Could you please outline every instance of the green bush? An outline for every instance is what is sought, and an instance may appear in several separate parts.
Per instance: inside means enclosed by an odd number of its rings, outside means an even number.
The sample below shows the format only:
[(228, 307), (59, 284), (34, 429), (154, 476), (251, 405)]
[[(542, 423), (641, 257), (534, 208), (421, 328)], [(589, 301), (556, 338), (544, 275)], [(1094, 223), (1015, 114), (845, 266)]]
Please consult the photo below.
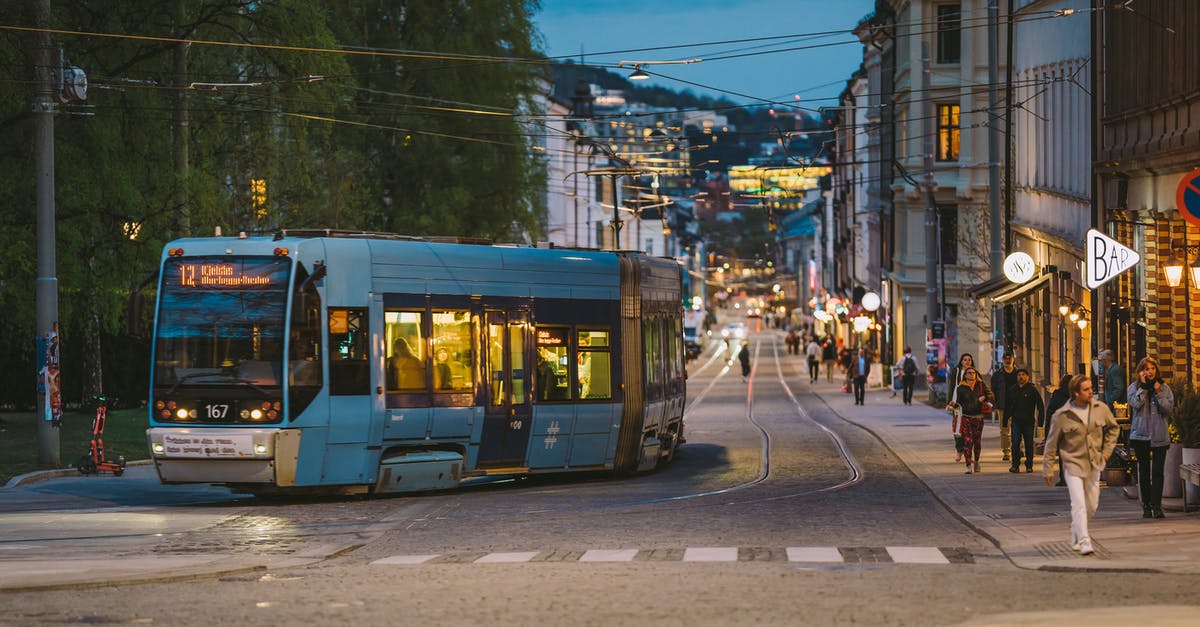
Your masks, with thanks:
[(1190, 385), (1183, 383), (1178, 387), (1172, 386), (1174, 394), (1174, 408), (1171, 418), (1171, 425), (1176, 433), (1182, 446), (1189, 448), (1200, 448), (1200, 394)]

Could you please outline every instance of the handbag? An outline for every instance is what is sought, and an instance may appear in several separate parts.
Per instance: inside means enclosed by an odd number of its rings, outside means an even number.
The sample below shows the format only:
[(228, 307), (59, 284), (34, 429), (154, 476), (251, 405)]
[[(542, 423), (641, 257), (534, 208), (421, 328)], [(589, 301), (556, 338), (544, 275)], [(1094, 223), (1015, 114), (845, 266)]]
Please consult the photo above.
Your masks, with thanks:
[(950, 412), (952, 419), (952, 434), (958, 436), (962, 434), (962, 418), (961, 409), (955, 404), (947, 405), (947, 411)]
[(984, 415), (989, 415), (993, 413), (994, 407), (993, 403), (985, 399), (981, 399), (981, 413)]

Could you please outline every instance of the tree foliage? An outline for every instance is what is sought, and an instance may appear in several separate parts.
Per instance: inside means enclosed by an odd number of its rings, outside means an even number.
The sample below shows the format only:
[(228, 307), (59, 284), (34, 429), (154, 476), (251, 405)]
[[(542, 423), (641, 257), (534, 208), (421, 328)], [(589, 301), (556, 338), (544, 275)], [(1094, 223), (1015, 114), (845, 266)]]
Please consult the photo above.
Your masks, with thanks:
[[(54, 35), (67, 60), (88, 72), (89, 101), (63, 105), (55, 117), (57, 278), (67, 401), (75, 403), (104, 388), (129, 400), (143, 397), (149, 358), (145, 344), (124, 335), (129, 294), (155, 268), (165, 242), (181, 235), (269, 231), (278, 228), (319, 227), (487, 237), (503, 240), (538, 236), (538, 167), (528, 133), (513, 113), (526, 111), (540, 75), (535, 65), (446, 57), (535, 57), (531, 20), (533, 0), (431, 0), (340, 2), (329, 0), (126, 0), (55, 0), (51, 28), (91, 35)], [(0, 371), (16, 383), (0, 393), (0, 406), (30, 406), (34, 398), (34, 289), (37, 259), (33, 135), (33, 34), (0, 29), (0, 201), (6, 209), (0, 215), (0, 303), (6, 314), (0, 321)], [(4, 22), (20, 26), (35, 26), (31, 3), (13, 3)], [(251, 195), (252, 181), (265, 181), (265, 198)], [(185, 144), (188, 168), (181, 168), (175, 150)], [(180, 97), (187, 114), (186, 128), (176, 113)]]

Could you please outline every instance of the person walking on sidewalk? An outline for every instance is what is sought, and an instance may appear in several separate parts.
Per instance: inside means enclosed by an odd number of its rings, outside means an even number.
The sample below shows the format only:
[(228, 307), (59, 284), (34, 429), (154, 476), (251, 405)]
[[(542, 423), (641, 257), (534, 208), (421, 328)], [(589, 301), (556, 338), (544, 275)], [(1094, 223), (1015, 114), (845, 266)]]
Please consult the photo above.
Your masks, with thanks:
[(1048, 486), (1054, 486), (1053, 462), (1061, 457), (1071, 504), (1071, 546), (1082, 555), (1092, 554), (1093, 550), (1087, 523), (1098, 507), (1100, 474), (1115, 447), (1120, 429), (1107, 405), (1094, 399), (1092, 383), (1087, 375), (1075, 375), (1069, 383), (1071, 399), (1051, 417), (1043, 464), (1043, 475)]
[[(1063, 376), (1058, 386), (1051, 394), (1047, 402), (1045, 415), (1046, 419), (1039, 424), (1044, 429), (1048, 429), (1049, 418), (1053, 415), (1070, 400), (1070, 394), (1069, 387), (1072, 376), (1068, 374)], [(1054, 487), (1065, 487), (1064, 475), (1061, 463), (1060, 462), (1058, 472), (1058, 480)], [(1043, 432), (1042, 440), (1043, 448), (1045, 448), (1045, 432)]]
[(1173, 392), (1160, 373), (1157, 360), (1147, 356), (1139, 362), (1134, 381), (1127, 390), (1131, 419), (1129, 442), (1137, 458), (1139, 490), (1143, 511), (1143, 518), (1163, 518), (1162, 503), (1165, 458), (1170, 442), (1167, 423), (1174, 408)]
[(1000, 425), (1000, 443), (1002, 451), (1002, 459), (1006, 461), (1010, 459), (1011, 444), (1010, 423), (1010, 416), (1006, 408), (1006, 399), (1008, 390), (1017, 385), (1017, 371), (1015, 367), (1015, 357), (1010, 353), (1005, 353), (1002, 358), (1002, 365), (993, 372), (991, 379), (991, 387), (995, 396), (995, 404), (993, 416), (998, 417)]
[(1110, 349), (1104, 349), (1099, 353), (1098, 358), (1103, 368), (1103, 386), (1101, 399), (1112, 411), (1115, 403), (1119, 402), (1123, 403), (1127, 402), (1127, 380), (1124, 367), (1116, 362), (1115, 353)]
[(1034, 386), (1030, 384), (1030, 373), (1025, 368), (1016, 369), (1017, 383), (1006, 392), (1007, 409), (1005, 413), (1011, 424), (1012, 462), (1009, 472), (1018, 473), (1023, 455), (1025, 459), (1025, 471), (1031, 474), (1034, 458), (1034, 425), (1043, 423), (1045, 408), (1040, 394)]
[(966, 466), (966, 474), (980, 473), (980, 460), (984, 419), (984, 402), (993, 402), (992, 392), (979, 376), (974, 367), (969, 367), (964, 370), (962, 381), (956, 389), (955, 395), (961, 412), (961, 428), (963, 440), (963, 449)]
[(902, 399), (905, 405), (912, 405), (913, 390), (918, 369), (910, 347), (906, 346), (904, 350), (904, 354), (900, 361), (899, 369), (901, 373)]
[(809, 369), (810, 383), (814, 384), (818, 381), (819, 371), (819, 367), (821, 352), (821, 348), (815, 339), (810, 340), (805, 349), (807, 364)]
[[(957, 364), (950, 372), (947, 377), (947, 390), (948, 410), (957, 406), (956, 396), (958, 387), (961, 383), (966, 369), (974, 367), (973, 356), (969, 353), (963, 353), (960, 358)], [(955, 439), (956, 461), (962, 461), (964, 441), (960, 426), (960, 430), (955, 431)]]
[(865, 405), (865, 386), (870, 370), (870, 361), (865, 348), (860, 348), (857, 356), (853, 361), (851, 367), (853, 371), (853, 376), (852, 380), (855, 402), (856, 405)]
[(822, 348), (822, 359), (827, 377), (827, 382), (831, 383), (837, 360), (837, 353), (832, 339), (826, 339)]

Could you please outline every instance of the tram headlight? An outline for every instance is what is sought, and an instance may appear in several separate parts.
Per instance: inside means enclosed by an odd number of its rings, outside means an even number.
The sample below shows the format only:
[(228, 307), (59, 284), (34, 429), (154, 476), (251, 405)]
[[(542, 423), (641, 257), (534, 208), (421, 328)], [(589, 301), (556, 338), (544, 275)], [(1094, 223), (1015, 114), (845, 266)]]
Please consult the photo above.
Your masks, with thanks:
[(163, 454), (165, 449), (162, 443), (155, 442), (152, 446), (152, 449), (155, 454)]
[(189, 419), (189, 411), (185, 408), (180, 408), (176, 410), (176, 416), (180, 419)]
[(254, 446), (255, 453), (260, 454), (265, 454), (267, 451), (267, 445), (259, 443)]
[(249, 413), (252, 420), (260, 420), (263, 416), (263, 411), (257, 408), (250, 411)]

